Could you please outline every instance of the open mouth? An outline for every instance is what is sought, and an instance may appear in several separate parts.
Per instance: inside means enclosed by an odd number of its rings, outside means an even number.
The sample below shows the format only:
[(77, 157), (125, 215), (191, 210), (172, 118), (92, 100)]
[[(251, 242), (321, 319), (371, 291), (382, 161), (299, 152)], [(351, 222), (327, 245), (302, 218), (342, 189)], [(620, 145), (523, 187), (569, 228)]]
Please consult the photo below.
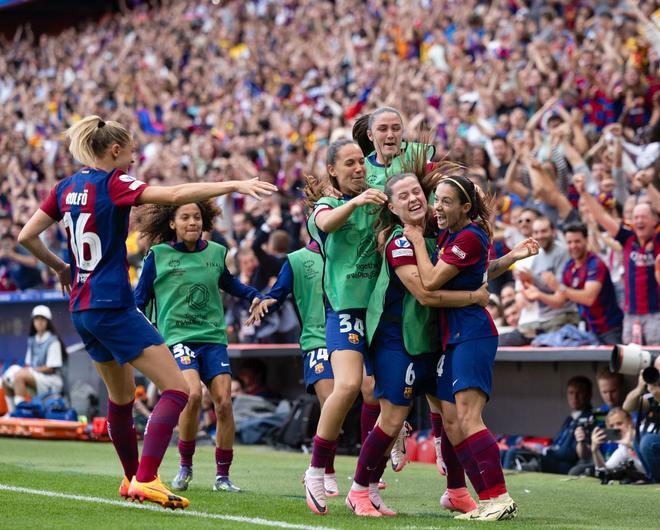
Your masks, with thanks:
[(421, 210), (422, 208), (421, 204), (420, 203), (416, 203), (418, 204), (415, 204), (410, 207), (409, 208), (409, 212), (413, 213)]
[(396, 142), (385, 142), (384, 145), (385, 148), (391, 150), (396, 149), (397, 146)]

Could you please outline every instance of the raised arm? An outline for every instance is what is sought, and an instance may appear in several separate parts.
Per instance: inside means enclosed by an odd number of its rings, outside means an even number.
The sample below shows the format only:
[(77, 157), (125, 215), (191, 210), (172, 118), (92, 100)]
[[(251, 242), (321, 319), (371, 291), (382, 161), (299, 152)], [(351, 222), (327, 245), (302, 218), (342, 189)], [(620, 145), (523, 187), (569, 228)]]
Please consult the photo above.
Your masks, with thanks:
[(136, 201), (139, 204), (150, 204), (179, 205), (207, 200), (219, 196), (235, 192), (251, 196), (257, 199), (277, 191), (277, 187), (272, 184), (254, 179), (249, 180), (208, 183), (189, 183), (172, 186), (150, 186), (145, 189)]
[(387, 198), (383, 192), (373, 188), (372, 187), (340, 206), (335, 208), (328, 207), (328, 208), (319, 209), (315, 215), (315, 222), (317, 227), (322, 231), (326, 233), (331, 233), (336, 231), (344, 225), (352, 214), (358, 207), (368, 205), (374, 205), (381, 206), (386, 202)]
[(509, 253), (497, 259), (490, 261), (488, 269), (488, 280), (492, 280), (502, 275), (516, 262), (522, 259), (535, 255), (539, 253), (539, 243), (532, 238), (528, 238), (515, 245), (514, 247)]
[(595, 221), (601, 225), (612, 237), (615, 237), (619, 231), (620, 227), (620, 223), (608, 214), (603, 207), (594, 196), (585, 191), (584, 179), (583, 175), (575, 175), (573, 181), (575, 187), (588, 210), (590, 211), (593, 216)]

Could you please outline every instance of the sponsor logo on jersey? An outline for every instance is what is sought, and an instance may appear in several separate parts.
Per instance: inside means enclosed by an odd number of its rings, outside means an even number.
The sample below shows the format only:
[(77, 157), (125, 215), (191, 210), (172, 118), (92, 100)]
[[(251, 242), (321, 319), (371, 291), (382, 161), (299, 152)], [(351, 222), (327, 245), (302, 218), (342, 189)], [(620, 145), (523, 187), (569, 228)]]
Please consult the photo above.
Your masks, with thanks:
[(404, 390), (403, 394), (405, 399), (411, 399), (413, 396), (413, 388), (409, 386), (408, 386), (404, 388)]
[(392, 253), (392, 257), (394, 258), (403, 257), (405, 256), (410, 257), (414, 256), (414, 252), (412, 248), (404, 248), (406, 249), (401, 249), (393, 250)]
[(354, 333), (349, 333), (348, 337), (348, 341), (353, 344), (358, 344), (359, 342), (359, 338), (358, 334)]
[(454, 253), (458, 258), (462, 260), (466, 258), (466, 253), (456, 245), (453, 245), (451, 249), (452, 253)]
[(205, 308), (210, 298), (210, 294), (206, 286), (202, 284), (197, 283), (190, 287), (186, 297), (186, 301), (189, 307), (195, 310), (200, 310)]
[(314, 368), (315, 374), (320, 374), (324, 372), (324, 365), (320, 363), (317, 363)]
[(404, 237), (402, 237), (395, 240), (395, 245), (399, 248), (410, 248), (411, 246), (410, 242)]
[(133, 177), (129, 175), (123, 174), (119, 176), (119, 180), (122, 182), (130, 184), (129, 187), (130, 190), (134, 191), (144, 184), (144, 182), (138, 180), (134, 177)]

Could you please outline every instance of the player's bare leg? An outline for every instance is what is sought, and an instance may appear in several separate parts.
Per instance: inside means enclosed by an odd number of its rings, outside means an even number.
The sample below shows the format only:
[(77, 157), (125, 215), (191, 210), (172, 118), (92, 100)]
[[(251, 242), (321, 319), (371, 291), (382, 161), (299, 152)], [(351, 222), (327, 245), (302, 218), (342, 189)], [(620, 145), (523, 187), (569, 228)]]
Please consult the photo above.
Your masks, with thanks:
[(235, 493), (240, 492), (240, 488), (234, 485), (229, 478), (229, 471), (233, 458), (233, 448), (235, 433), (235, 425), (230, 392), (231, 388), (231, 378), (229, 374), (220, 374), (211, 381), (209, 389), (213, 400), (217, 418), (215, 460), (216, 458), (216, 477), (213, 490)]
[(180, 457), (180, 467), (176, 476), (172, 481), (172, 489), (179, 491), (186, 491), (193, 477), (193, 458), (196, 447), (196, 437), (198, 428), (201, 405), (202, 391), (202, 383), (200, 379), (199, 374), (195, 368), (181, 371), (190, 389), (188, 403), (180, 415), (178, 424), (179, 436), (178, 448)]

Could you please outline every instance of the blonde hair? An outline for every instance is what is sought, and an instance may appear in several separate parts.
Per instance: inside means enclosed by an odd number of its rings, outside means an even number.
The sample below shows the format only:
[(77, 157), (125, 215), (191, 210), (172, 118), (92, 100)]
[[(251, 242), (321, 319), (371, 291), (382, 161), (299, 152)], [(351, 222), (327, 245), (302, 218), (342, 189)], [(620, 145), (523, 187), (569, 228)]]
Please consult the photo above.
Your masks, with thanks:
[(119, 123), (115, 121), (105, 121), (97, 115), (90, 115), (83, 118), (66, 130), (65, 134), (70, 140), (69, 150), (76, 160), (85, 165), (94, 166), (98, 158), (102, 157), (105, 152), (111, 145), (116, 143), (123, 147), (129, 145), (132, 140), (130, 132)]

